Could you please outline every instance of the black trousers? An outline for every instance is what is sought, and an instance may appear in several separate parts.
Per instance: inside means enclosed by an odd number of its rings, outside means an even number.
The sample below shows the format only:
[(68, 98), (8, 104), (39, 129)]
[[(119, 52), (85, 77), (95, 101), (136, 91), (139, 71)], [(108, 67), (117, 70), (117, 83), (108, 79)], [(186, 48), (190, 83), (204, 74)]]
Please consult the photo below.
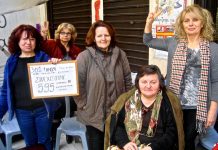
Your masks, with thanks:
[(103, 150), (104, 148), (104, 132), (101, 131), (91, 126), (86, 126), (87, 130), (87, 138), (88, 146), (89, 150)]
[(184, 109), (183, 111), (183, 115), (184, 125), (183, 123), (185, 138), (185, 150), (195, 150), (195, 140), (197, 135), (196, 126), (196, 109)]

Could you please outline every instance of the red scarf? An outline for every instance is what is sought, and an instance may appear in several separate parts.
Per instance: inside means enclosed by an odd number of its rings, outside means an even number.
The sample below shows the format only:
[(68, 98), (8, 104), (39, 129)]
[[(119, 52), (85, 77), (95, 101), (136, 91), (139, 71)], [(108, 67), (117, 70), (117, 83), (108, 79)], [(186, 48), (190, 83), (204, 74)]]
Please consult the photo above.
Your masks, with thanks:
[[(205, 133), (205, 124), (207, 120), (207, 110), (208, 90), (208, 75), (210, 63), (210, 56), (209, 41), (201, 38), (200, 43), (200, 49), (201, 69), (200, 78), (199, 82), (198, 93), (197, 110), (196, 117), (196, 123), (197, 131), (200, 133)], [(179, 96), (180, 92), (180, 86), (185, 68), (187, 56), (187, 40), (185, 39), (180, 39), (172, 61), (172, 70), (169, 88), (178, 96)]]

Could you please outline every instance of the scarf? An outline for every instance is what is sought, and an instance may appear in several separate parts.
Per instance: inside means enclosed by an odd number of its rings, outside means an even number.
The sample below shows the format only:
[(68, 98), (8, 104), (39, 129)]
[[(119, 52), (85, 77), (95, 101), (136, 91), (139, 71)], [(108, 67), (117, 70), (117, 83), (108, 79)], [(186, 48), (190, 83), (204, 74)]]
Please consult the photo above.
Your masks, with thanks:
[[(139, 137), (142, 127), (142, 120), (143, 122), (142, 115), (142, 107), (141, 94), (139, 94), (138, 90), (136, 90), (134, 95), (129, 98), (125, 104), (125, 111), (126, 113), (124, 122), (126, 131), (129, 139), (130, 139), (130, 141), (134, 142), (138, 145), (140, 145)], [(162, 100), (162, 92), (159, 92), (156, 97), (156, 101), (155, 99), (154, 104), (152, 111), (151, 118), (150, 116), (149, 126), (147, 132), (144, 134), (149, 137), (153, 137), (154, 136), (154, 132), (157, 127), (157, 123), (159, 115), (160, 108)]]
[[(210, 56), (209, 41), (208, 41), (204, 39), (200, 39), (200, 49), (201, 69), (199, 85), (198, 90), (198, 94), (197, 98), (198, 98), (197, 102), (196, 123), (196, 128), (199, 133), (204, 133), (206, 132), (205, 128), (205, 124), (207, 119), (207, 106), (208, 92), (207, 94), (208, 88), (208, 75), (210, 63)], [(187, 53), (187, 40), (185, 39), (181, 39), (178, 44), (177, 48), (173, 57), (172, 64), (172, 70), (170, 82), (169, 87), (178, 97), (180, 93), (180, 86), (181, 82), (184, 72), (186, 63)]]

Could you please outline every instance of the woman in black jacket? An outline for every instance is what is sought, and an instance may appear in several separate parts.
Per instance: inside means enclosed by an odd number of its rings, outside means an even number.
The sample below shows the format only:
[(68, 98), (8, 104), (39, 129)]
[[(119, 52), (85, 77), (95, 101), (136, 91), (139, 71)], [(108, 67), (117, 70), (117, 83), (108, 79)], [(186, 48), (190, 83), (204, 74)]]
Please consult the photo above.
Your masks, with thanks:
[[(166, 90), (164, 83), (164, 79), (158, 67), (154, 65), (147, 66), (143, 66), (137, 75), (135, 83), (136, 88), (131, 91), (124, 94), (120, 97), (126, 97), (122, 100), (114, 104), (123, 106), (112, 106), (112, 112), (117, 109), (121, 108), (116, 115), (116, 117), (112, 115), (110, 125), (110, 148), (115, 147), (120, 149), (129, 150), (138, 150), (138, 146), (142, 150), (171, 150), (176, 148), (178, 144), (178, 135), (183, 137), (182, 120), (182, 115), (175, 120), (174, 112), (171, 105), (170, 96), (168, 96), (169, 91)], [(177, 131), (177, 124), (181, 124), (181, 125)], [(181, 113), (181, 106), (179, 110), (180, 115)], [(116, 123), (112, 121), (117, 120)], [(179, 143), (182, 144), (183, 142)]]

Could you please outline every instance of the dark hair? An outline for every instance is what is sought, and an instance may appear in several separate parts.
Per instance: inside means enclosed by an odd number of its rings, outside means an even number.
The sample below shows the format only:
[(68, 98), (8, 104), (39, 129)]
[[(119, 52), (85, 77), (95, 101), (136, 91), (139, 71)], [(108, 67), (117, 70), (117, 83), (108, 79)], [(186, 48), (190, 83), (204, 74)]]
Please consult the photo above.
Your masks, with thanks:
[(95, 23), (93, 23), (88, 32), (86, 38), (86, 45), (89, 46), (94, 46), (96, 44), (95, 41), (95, 36), (96, 28), (99, 27), (103, 27), (107, 28), (108, 31), (111, 37), (111, 39), (110, 46), (114, 47), (116, 43), (115, 36), (115, 30), (113, 26), (109, 23), (101, 20), (96, 21)]
[(40, 47), (43, 40), (43, 38), (36, 28), (35, 28), (31, 25), (27, 25), (23, 24), (21, 25), (20, 25), (14, 29), (9, 37), (8, 46), (8, 48), (11, 54), (13, 54), (17, 52), (20, 52), (21, 50), (19, 46), (19, 42), (21, 38), (21, 36), (24, 31), (27, 32), (27, 38), (31, 37), (30, 36), (36, 39), (36, 46), (34, 52), (35, 50), (35, 52), (40, 50), (42, 48)]
[(140, 93), (139, 84), (139, 79), (145, 75), (157, 74), (158, 76), (158, 77), (160, 84), (160, 90), (165, 91), (166, 91), (166, 87), (164, 82), (164, 78), (158, 66), (154, 65), (143, 65), (139, 70), (136, 77), (135, 82), (135, 86), (139, 91)]

